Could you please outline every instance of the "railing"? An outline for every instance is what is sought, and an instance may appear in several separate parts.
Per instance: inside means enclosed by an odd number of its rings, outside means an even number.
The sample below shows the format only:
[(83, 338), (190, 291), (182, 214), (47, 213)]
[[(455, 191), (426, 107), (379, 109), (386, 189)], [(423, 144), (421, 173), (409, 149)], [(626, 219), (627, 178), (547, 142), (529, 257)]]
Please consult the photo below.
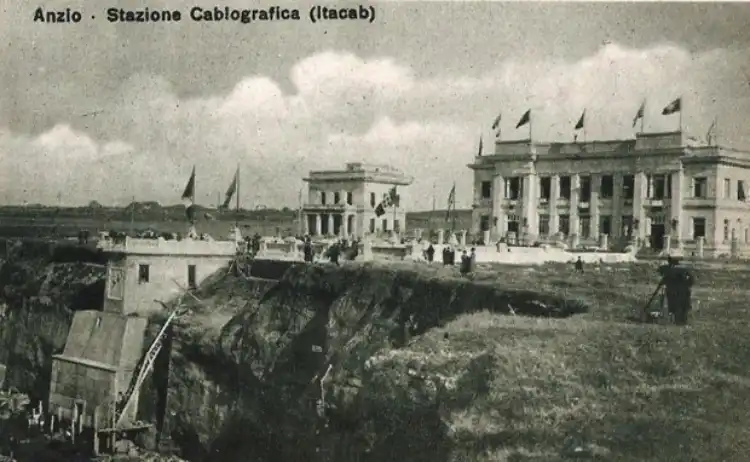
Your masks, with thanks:
[(154, 239), (143, 239), (127, 237), (120, 239), (115, 238), (99, 241), (97, 247), (106, 252), (118, 252), (152, 254), (168, 254), (221, 255), (232, 256), (236, 254), (237, 250), (237, 244), (233, 241), (209, 241), (188, 239), (178, 240), (166, 240), (162, 238)]

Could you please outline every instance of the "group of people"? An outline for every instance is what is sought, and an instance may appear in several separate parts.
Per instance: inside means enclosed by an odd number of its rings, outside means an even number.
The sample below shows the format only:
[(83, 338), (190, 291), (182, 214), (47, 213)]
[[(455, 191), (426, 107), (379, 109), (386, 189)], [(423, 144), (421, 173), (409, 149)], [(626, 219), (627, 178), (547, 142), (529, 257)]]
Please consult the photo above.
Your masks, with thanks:
[[(460, 272), (463, 275), (467, 275), (473, 272), (474, 267), (476, 263), (476, 249), (472, 247), (469, 255), (466, 250), (462, 250)], [(443, 246), (442, 255), (442, 265), (451, 266), (455, 265), (456, 250), (449, 245)], [(424, 252), (425, 260), (430, 263), (434, 261), (435, 250), (434, 245), (430, 244)]]
[[(345, 260), (354, 260), (359, 254), (359, 240), (348, 241), (347, 239), (342, 239), (328, 246), (323, 256), (329, 258), (330, 262), (338, 266), (341, 258), (343, 256)], [(304, 236), (303, 253), (304, 261), (310, 263), (314, 262), (315, 252), (310, 236)]]

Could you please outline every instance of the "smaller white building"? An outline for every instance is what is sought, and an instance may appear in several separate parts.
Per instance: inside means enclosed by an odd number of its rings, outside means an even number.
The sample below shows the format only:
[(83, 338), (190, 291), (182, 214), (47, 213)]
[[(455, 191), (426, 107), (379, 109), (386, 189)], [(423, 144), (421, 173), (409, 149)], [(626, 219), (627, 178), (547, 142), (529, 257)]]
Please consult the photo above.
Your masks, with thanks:
[[(401, 232), (406, 231), (406, 210), (405, 205), (408, 201), (405, 188), (413, 182), (413, 178), (394, 168), (387, 165), (361, 163), (346, 163), (346, 170), (312, 171), (304, 181), (308, 183), (308, 191), (307, 200), (303, 208), (305, 233), (316, 236), (362, 237), (366, 234), (373, 234), (392, 231)], [(398, 197), (397, 204), (386, 207), (383, 214), (378, 215), (377, 208), (395, 186)]]

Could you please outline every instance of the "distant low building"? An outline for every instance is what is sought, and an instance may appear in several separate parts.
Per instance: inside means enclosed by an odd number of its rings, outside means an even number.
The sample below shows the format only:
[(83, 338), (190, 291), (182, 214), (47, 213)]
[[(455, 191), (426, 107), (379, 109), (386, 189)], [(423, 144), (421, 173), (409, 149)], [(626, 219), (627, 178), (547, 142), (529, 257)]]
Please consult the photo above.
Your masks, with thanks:
[(615, 239), (634, 239), (653, 248), (663, 250), (665, 245), (694, 251), (701, 240), (707, 254), (727, 253), (750, 244), (750, 204), (747, 199), (750, 182), (750, 153), (722, 147), (688, 145), (681, 132), (639, 133), (635, 139), (561, 143), (536, 143), (529, 140), (496, 142), (494, 153), (476, 158), (469, 166), (474, 172), (473, 228), (475, 232), (489, 231), (494, 241), (512, 234), (542, 240), (558, 236), (566, 238), (576, 236), (580, 243), (597, 242), (603, 234)]
[[(367, 233), (371, 234), (390, 231), (403, 232), (406, 228), (406, 187), (413, 183), (413, 178), (394, 168), (386, 165), (359, 163), (348, 163), (345, 170), (321, 171), (312, 171), (305, 180), (308, 184), (307, 200), (303, 207), (303, 221), (305, 233), (316, 236), (332, 235), (362, 237)], [(384, 198), (388, 196), (395, 186), (398, 199), (394, 205), (383, 204)], [(377, 209), (380, 204), (385, 205), (383, 213), (379, 215)]]

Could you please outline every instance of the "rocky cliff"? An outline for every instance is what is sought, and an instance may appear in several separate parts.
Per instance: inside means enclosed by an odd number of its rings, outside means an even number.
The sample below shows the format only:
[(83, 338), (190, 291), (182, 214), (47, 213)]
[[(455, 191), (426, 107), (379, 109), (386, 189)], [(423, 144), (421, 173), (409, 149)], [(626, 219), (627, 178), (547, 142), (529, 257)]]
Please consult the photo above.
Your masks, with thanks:
[[(169, 438), (189, 460), (233, 461), (322, 460), (330, 461), (461, 460), (462, 450), (451, 416), (466, 411), (486, 392), (496, 358), (485, 351), (453, 355), (437, 343), (418, 351), (409, 347), (430, 331), (467, 313), (479, 311), (563, 317), (588, 309), (583, 303), (531, 291), (499, 289), (493, 284), (418, 270), (412, 266), (361, 264), (339, 267), (298, 265), (290, 267), (279, 281), (220, 274), (208, 281), (190, 303), (191, 313), (179, 319), (142, 398), (141, 413), (156, 422), (163, 438)], [(0, 267), (0, 303), (4, 319), (0, 326), (0, 361), (8, 365), (8, 382), (38, 398), (46, 396), (49, 378), (50, 355), (62, 349), (74, 310), (100, 307), (103, 288), (103, 269), (72, 258), (69, 252), (21, 245), (10, 249)], [(101, 257), (87, 252), (78, 259), (96, 263)], [(152, 335), (164, 319), (153, 319)]]

